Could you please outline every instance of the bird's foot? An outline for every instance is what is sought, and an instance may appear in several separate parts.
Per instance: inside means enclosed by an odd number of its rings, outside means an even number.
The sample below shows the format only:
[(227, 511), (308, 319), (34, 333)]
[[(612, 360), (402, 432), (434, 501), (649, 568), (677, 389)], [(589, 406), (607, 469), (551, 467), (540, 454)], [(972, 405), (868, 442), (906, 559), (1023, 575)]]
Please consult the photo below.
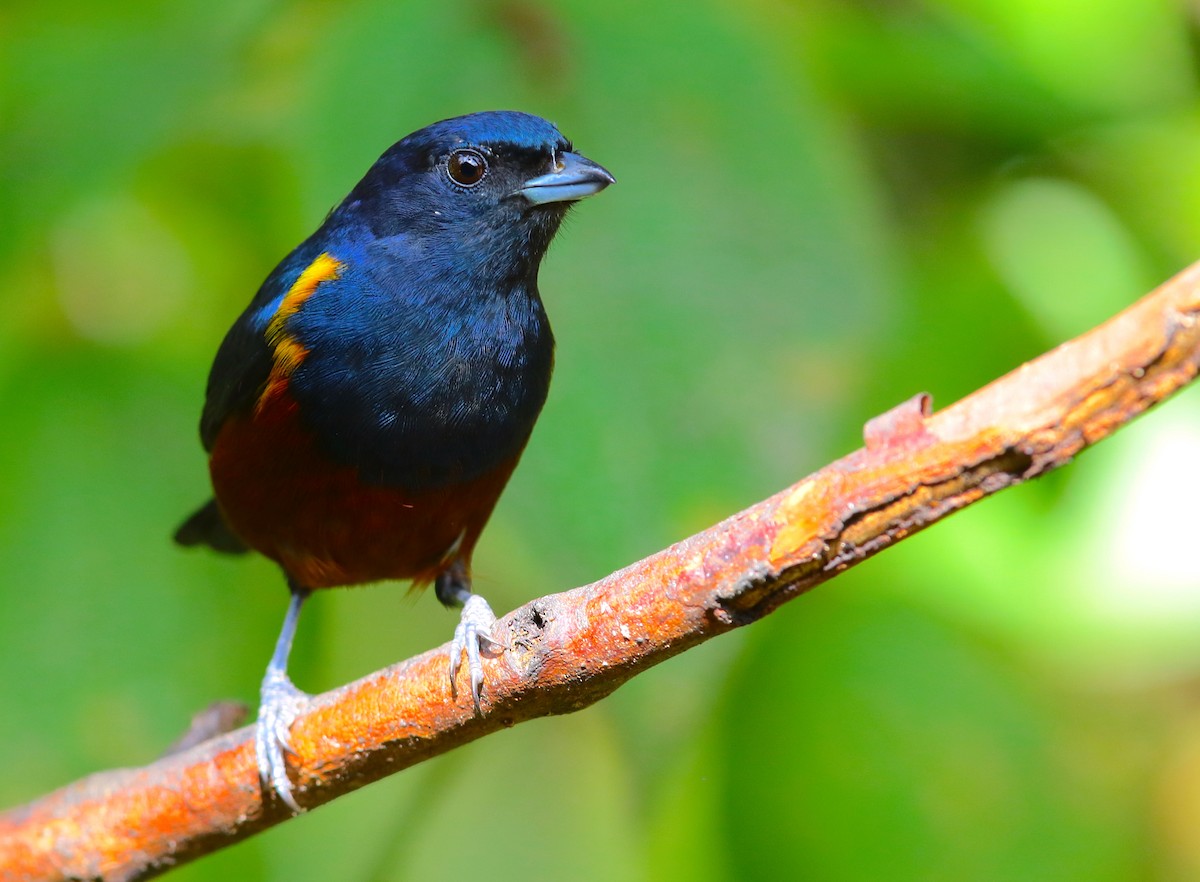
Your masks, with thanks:
[(455, 688), (455, 678), (461, 663), (462, 653), (466, 652), (471, 691), (476, 713), (480, 711), (480, 690), (484, 679), (480, 650), (491, 651), (502, 649), (503, 645), (492, 637), (492, 628), (497, 620), (490, 606), (482, 596), (473, 593), (467, 595), (463, 604), (459, 623), (456, 627), (450, 652), (449, 673), (452, 692)]
[(287, 773), (286, 754), (296, 755), (289, 741), (290, 726), (309, 699), (308, 695), (295, 687), (284, 672), (269, 669), (262, 683), (261, 698), (255, 737), (256, 756), (260, 780), (264, 786), (270, 787), (286, 805), (298, 814), (304, 811), (293, 796), (293, 787)]

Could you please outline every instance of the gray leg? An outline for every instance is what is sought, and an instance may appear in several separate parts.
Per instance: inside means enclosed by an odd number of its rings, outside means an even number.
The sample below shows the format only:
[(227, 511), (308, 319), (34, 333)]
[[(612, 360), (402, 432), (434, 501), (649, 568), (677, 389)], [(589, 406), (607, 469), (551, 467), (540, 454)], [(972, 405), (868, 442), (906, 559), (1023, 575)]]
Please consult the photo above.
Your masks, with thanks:
[(449, 674), (452, 691), (455, 686), (455, 678), (461, 662), (462, 653), (466, 651), (472, 696), (476, 712), (480, 711), (479, 700), (484, 677), (480, 655), (480, 649), (503, 648), (492, 636), (492, 628), (497, 619), (487, 602), (482, 596), (472, 593), (465, 568), (460, 561), (455, 561), (448, 569), (439, 574), (435, 582), (435, 591), (438, 598), (445, 606), (462, 606), (460, 619), (454, 633), (449, 662)]
[(294, 753), (288, 740), (290, 726), (309, 697), (294, 686), (287, 675), (287, 664), (301, 608), (310, 591), (290, 582), (291, 598), (281, 631), (262, 683), (261, 698), (255, 739), (257, 763), (261, 782), (274, 790), (281, 800), (297, 813), (304, 811), (292, 796), (292, 785), (287, 774), (285, 753)]

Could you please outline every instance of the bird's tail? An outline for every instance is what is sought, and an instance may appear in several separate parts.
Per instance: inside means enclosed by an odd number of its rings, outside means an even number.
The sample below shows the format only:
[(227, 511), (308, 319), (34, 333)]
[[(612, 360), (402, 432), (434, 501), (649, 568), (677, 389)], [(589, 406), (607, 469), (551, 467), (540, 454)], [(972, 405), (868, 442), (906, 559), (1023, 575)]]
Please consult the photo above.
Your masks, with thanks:
[(234, 534), (225, 521), (214, 500), (210, 500), (190, 515), (174, 534), (174, 541), (183, 546), (206, 545), (220, 552), (231, 554), (242, 554), (249, 550), (248, 546)]

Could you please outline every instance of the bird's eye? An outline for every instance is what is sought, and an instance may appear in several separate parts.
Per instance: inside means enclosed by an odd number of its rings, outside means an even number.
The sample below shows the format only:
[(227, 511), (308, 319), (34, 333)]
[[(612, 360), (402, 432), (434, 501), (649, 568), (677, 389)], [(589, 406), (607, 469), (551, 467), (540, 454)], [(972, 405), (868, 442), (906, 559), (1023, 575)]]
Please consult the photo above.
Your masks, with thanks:
[(469, 187), (476, 185), (482, 180), (488, 168), (486, 158), (479, 152), (472, 149), (461, 149), (453, 152), (450, 157), (447, 166), (447, 172), (452, 181), (460, 186)]

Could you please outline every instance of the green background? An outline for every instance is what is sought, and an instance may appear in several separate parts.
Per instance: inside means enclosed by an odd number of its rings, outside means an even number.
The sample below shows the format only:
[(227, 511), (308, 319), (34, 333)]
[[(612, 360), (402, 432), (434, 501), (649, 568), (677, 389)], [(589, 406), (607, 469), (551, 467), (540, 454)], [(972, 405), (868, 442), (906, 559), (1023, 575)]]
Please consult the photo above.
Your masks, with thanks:
[[(309, 232), (388, 144), (434, 119), (485, 108), (521, 108), (549, 117), (620, 182), (572, 216), (542, 270), (542, 288), (559, 342), (556, 383), (531, 445), (477, 553), (477, 585), (498, 611), (597, 578), (778, 490), (859, 445), (863, 421), (924, 389), (942, 406), (1121, 309), (1200, 254), (1200, 114), (1195, 7), (1180, 0), (940, 0), (656, 3), (513, 0), (450, 3), (356, 2), (38, 2), (0, 8), (0, 751), (0, 805), (16, 805), (95, 770), (150, 761), (212, 699), (253, 700), (286, 603), (282, 580), (269, 564), (174, 549), (168, 534), (207, 491), (196, 426), (207, 368), (222, 333), (275, 262)], [(670, 660), (585, 713), (518, 726), (392, 778), (175, 873), (176, 880), (675, 879), (1200, 880), (1200, 568), (1196, 553), (1200, 399), (1189, 391), (1061, 472), (970, 509), (746, 629)], [(455, 619), (433, 600), (391, 586), (318, 595), (305, 613), (292, 669), (300, 687), (321, 691), (448, 639)]]

